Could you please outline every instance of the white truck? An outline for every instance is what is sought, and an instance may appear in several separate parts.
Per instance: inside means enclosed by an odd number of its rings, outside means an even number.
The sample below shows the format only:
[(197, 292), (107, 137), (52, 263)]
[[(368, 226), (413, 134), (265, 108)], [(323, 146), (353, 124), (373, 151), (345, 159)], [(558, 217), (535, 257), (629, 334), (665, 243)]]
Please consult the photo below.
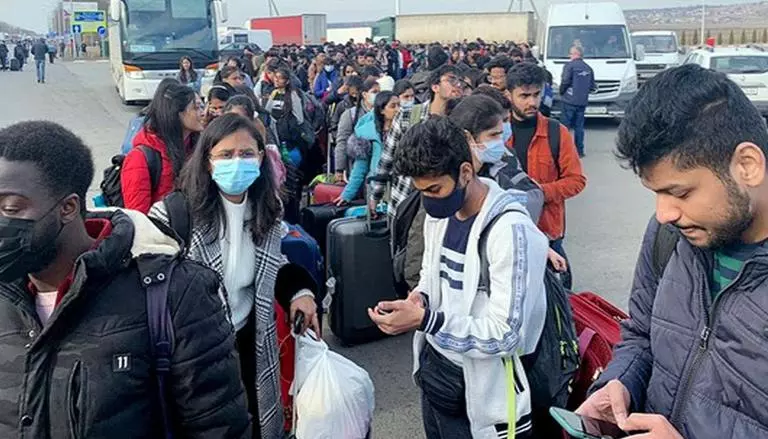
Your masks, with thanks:
[(638, 78), (640, 85), (665, 69), (679, 66), (682, 60), (680, 56), (684, 53), (684, 49), (680, 48), (678, 38), (676, 32), (672, 31), (637, 31), (631, 33), (633, 45), (637, 47), (642, 45), (645, 57), (643, 61), (637, 63)]
[(638, 85), (635, 54), (622, 9), (614, 2), (554, 4), (550, 6), (546, 17), (541, 58), (546, 69), (552, 74), (555, 97), (553, 114), (558, 115), (561, 107), (558, 90), (564, 65), (569, 61), (569, 49), (575, 45), (581, 46), (584, 52), (583, 59), (594, 71), (596, 89), (589, 95), (589, 104), (585, 111), (586, 117), (597, 118), (610, 118), (623, 117), (627, 105), (637, 92)]

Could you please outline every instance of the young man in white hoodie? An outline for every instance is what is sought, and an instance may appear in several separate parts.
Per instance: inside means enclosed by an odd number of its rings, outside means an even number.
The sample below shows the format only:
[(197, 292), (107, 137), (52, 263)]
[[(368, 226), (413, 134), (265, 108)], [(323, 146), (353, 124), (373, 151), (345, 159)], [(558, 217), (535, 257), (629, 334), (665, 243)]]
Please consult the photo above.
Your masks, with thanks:
[(523, 204), (525, 193), (503, 190), (494, 181), (478, 177), (474, 170), (470, 149), (462, 130), (447, 119), (438, 115), (409, 130), (395, 156), (397, 174), (412, 177), (415, 189), (421, 191), (427, 216), (424, 228), (425, 248), (419, 285), (406, 300), (380, 303), (369, 311), (370, 318), (386, 333), (397, 334), (416, 329), (414, 340), (414, 375), (422, 393), (423, 422), (428, 439), (495, 439), (508, 437), (509, 424), (514, 424), (517, 438), (530, 436), (530, 391), (519, 357), (534, 352), (543, 327), (546, 311), (545, 289), (543, 281), (549, 243), (528, 215)]

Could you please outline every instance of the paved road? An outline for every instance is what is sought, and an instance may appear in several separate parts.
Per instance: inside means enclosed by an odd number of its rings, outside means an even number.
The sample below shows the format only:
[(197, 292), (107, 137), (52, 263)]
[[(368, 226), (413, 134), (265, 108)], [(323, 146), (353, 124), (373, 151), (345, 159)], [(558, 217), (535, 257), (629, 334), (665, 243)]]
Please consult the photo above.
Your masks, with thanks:
[[(566, 248), (573, 264), (576, 289), (597, 291), (622, 307), (626, 306), (633, 268), (642, 232), (653, 209), (653, 199), (630, 172), (620, 168), (611, 152), (617, 126), (614, 122), (588, 123), (587, 142), (587, 156), (584, 161), (588, 182), (587, 190), (568, 203)], [(73, 130), (92, 148), (98, 171), (91, 190), (94, 195), (101, 177), (100, 172), (119, 149), (128, 122), (138, 108), (121, 106), (111, 81), (108, 64), (95, 62), (75, 63), (58, 63), (48, 67), (48, 84), (36, 85), (33, 68), (21, 73), (0, 72), (0, 128), (21, 120), (42, 119), (56, 121)], [(329, 333), (326, 338), (334, 349), (361, 365), (370, 373), (375, 384), (377, 403), (374, 431), (377, 438), (422, 438), (418, 393), (410, 378), (411, 361), (410, 336), (406, 335), (355, 348), (341, 348)]]

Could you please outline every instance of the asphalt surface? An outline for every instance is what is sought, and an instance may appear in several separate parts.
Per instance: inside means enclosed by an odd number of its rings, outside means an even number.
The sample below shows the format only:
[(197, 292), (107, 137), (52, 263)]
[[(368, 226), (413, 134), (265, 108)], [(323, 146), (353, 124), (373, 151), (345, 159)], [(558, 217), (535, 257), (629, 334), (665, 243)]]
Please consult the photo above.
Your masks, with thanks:
[[(587, 156), (583, 161), (588, 181), (586, 191), (567, 203), (567, 236), (565, 246), (573, 267), (575, 289), (595, 291), (621, 307), (626, 308), (634, 265), (643, 231), (654, 208), (652, 195), (640, 185), (639, 181), (631, 172), (621, 168), (612, 153), (618, 123), (607, 121), (594, 121), (587, 124), (586, 144)], [(140, 108), (122, 106), (110, 76), (108, 63), (94, 61), (61, 63), (47, 66), (47, 84), (36, 84), (34, 65), (21, 72), (0, 72), (0, 128), (21, 121), (39, 119), (55, 121), (72, 130), (92, 148), (97, 171), (89, 196), (96, 195), (102, 171), (107, 167), (112, 156), (118, 153), (128, 122)], [(328, 330), (325, 337), (333, 349), (360, 365), (369, 372), (376, 387), (376, 408), (373, 437), (386, 439), (397, 438), (419, 439), (424, 437), (420, 417), (419, 394), (411, 379), (411, 335), (406, 335), (352, 348), (341, 347)]]

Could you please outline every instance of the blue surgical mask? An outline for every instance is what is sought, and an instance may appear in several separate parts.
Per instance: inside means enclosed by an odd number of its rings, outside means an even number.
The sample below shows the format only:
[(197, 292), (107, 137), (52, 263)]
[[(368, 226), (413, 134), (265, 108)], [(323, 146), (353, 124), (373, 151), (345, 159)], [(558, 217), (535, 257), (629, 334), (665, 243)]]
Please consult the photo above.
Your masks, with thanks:
[(431, 217), (440, 219), (450, 217), (459, 211), (463, 206), (465, 199), (466, 188), (459, 187), (458, 182), (455, 188), (449, 196), (442, 198), (435, 198), (424, 196), (422, 197), (422, 201), (425, 212), (431, 216)]
[(506, 147), (502, 138), (495, 139), (484, 142), (483, 141), (484, 149), (475, 148), (479, 160), (484, 163), (494, 164), (501, 161), (506, 151)]
[(252, 158), (245, 159), (237, 158), (235, 159), (223, 159), (212, 161), (213, 170), (212, 177), (221, 191), (225, 194), (233, 196), (244, 194), (260, 175), (260, 163), (258, 159)]
[(408, 109), (413, 107), (415, 103), (415, 101), (413, 100), (408, 100), (406, 101), (401, 101), (400, 104), (401, 108)]
[(334, 71), (334, 66), (332, 65), (325, 65), (324, 68), (325, 71), (329, 73)]
[(503, 122), (503, 136), (502, 134), (503, 143), (505, 143), (512, 137), (513, 133), (512, 129), (511, 122)]

